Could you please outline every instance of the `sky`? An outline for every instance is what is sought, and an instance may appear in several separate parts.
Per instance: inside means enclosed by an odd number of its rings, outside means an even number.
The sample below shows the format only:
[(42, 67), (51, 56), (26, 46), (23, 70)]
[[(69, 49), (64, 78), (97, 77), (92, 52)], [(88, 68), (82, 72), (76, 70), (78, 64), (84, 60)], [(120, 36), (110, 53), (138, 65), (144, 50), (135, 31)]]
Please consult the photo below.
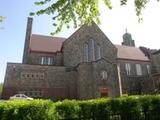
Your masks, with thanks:
[[(109, 39), (115, 44), (121, 44), (122, 40), (122, 36), (125, 32), (125, 29), (132, 34), (132, 37), (135, 41), (137, 47), (143, 46), (154, 49), (160, 49), (159, 39), (160, 41), (160, 13), (159, 15), (160, 9), (160, 4), (153, 0), (148, 4), (143, 12), (143, 19), (144, 19), (142, 23), (138, 23), (138, 18), (135, 14), (135, 10), (133, 0), (129, 0), (128, 5), (124, 7), (120, 6), (118, 1), (112, 0), (113, 9), (111, 10), (107, 9), (102, 2), (100, 3), (101, 19), (101, 23), (99, 26)], [(26, 30), (27, 18), (30, 12), (37, 10), (41, 7), (34, 6), (34, 0), (0, 0), (0, 15), (7, 17), (3, 23), (0, 23), (0, 28), (5, 28), (0, 30), (0, 82), (3, 82), (5, 74), (7, 62), (20, 63), (22, 62), (23, 50), (24, 46), (25, 34)], [(45, 15), (43, 16), (34, 17), (33, 24), (33, 28), (32, 33), (37, 34), (48, 35), (55, 29), (52, 25), (51, 21), (50, 16)], [(65, 37), (67, 38), (76, 30), (72, 28), (66, 30), (64, 27), (63, 32), (55, 36)]]

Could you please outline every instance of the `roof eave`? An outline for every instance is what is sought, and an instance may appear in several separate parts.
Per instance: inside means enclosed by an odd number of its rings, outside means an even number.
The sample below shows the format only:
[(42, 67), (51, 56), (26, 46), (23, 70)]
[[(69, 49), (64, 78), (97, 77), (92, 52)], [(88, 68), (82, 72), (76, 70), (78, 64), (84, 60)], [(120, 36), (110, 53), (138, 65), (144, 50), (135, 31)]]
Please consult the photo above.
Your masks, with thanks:
[(117, 58), (118, 60), (122, 60), (133, 61), (146, 62), (152, 62), (150, 60), (146, 60), (134, 59), (121, 58)]

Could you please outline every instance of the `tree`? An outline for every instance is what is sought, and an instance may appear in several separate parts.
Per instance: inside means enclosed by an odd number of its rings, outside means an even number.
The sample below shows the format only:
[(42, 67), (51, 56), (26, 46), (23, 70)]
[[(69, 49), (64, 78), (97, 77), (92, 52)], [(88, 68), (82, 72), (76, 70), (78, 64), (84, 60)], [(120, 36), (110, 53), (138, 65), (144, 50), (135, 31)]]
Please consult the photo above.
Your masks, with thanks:
[(3, 83), (0, 83), (0, 98), (1, 98), (3, 86)]
[[(4, 16), (0, 16), (0, 23), (2, 23), (4, 21), (5, 17)], [(4, 29), (4, 28), (0, 26), (0, 30)]]
[(2, 21), (6, 18), (4, 16), (0, 16), (0, 22), (4, 22)]
[[(98, 6), (99, 2), (102, 1), (103, 1), (107, 8), (112, 9), (111, 1), (109, 0), (56, 0), (56, 3), (55, 0), (41, 0), (43, 1), (35, 2), (35, 5), (41, 6), (46, 5), (48, 5), (48, 7), (39, 10), (35, 12), (30, 13), (31, 17), (33, 15), (42, 15), (44, 14), (53, 15), (52, 19), (53, 21), (53, 26), (56, 26), (56, 30), (52, 33), (50, 34), (55, 34), (61, 31), (64, 25), (68, 26), (66, 27), (68, 28), (70, 27), (70, 23), (72, 22), (74, 23), (74, 27), (77, 28), (77, 26), (88, 23), (86, 24), (90, 25), (93, 20), (98, 24), (100, 24), (100, 18), (99, 20), (100, 12)], [(134, 1), (136, 15), (138, 16), (139, 20), (142, 20), (141, 16), (142, 12), (142, 11), (146, 6), (146, 4), (150, 1), (148, 0), (134, 0), (133, 3)], [(127, 1), (129, 0), (121, 0), (119, 1), (121, 6), (127, 5)], [(160, 0), (156, 0), (158, 1)]]

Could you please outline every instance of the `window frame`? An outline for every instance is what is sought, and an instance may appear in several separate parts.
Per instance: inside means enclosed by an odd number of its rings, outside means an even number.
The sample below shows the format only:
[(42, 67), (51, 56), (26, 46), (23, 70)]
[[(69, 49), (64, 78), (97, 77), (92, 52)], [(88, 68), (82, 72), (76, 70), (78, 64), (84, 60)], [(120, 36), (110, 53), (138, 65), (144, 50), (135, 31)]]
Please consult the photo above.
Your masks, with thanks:
[(125, 63), (125, 68), (127, 75), (131, 75), (131, 64), (129, 63)]
[(149, 64), (146, 65), (147, 70), (147, 74), (151, 74), (151, 69)]
[(89, 53), (90, 59), (88, 60), (93, 61), (95, 61), (95, 41), (92, 39), (90, 39), (89, 44), (90, 42), (89, 49)]
[(89, 47), (88, 43), (84, 43), (83, 48), (83, 58), (84, 62), (89, 62)]
[(97, 44), (96, 47), (96, 53), (95, 57), (96, 55), (96, 60), (100, 59), (101, 57), (101, 48), (99, 44)]
[(143, 75), (142, 70), (142, 68), (140, 64), (136, 64), (136, 70), (137, 76), (139, 76)]
[(49, 57), (51, 56), (47, 57), (49, 56), (41, 56), (40, 59), (40, 64), (43, 65), (52, 65), (54, 60), (54, 57)]
[(42, 56), (40, 60), (40, 64), (43, 65), (44, 63), (44, 57)]

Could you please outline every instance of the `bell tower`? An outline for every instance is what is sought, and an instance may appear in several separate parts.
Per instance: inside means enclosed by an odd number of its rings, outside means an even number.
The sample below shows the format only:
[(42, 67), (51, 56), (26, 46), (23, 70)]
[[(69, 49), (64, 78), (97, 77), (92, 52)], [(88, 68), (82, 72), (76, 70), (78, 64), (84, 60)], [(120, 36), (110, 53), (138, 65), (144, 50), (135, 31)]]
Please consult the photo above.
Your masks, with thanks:
[(122, 45), (128, 46), (132, 46), (135, 47), (135, 43), (133, 39), (132, 41), (132, 37), (131, 34), (127, 32), (127, 28), (126, 31), (126, 32), (123, 36), (123, 40)]

